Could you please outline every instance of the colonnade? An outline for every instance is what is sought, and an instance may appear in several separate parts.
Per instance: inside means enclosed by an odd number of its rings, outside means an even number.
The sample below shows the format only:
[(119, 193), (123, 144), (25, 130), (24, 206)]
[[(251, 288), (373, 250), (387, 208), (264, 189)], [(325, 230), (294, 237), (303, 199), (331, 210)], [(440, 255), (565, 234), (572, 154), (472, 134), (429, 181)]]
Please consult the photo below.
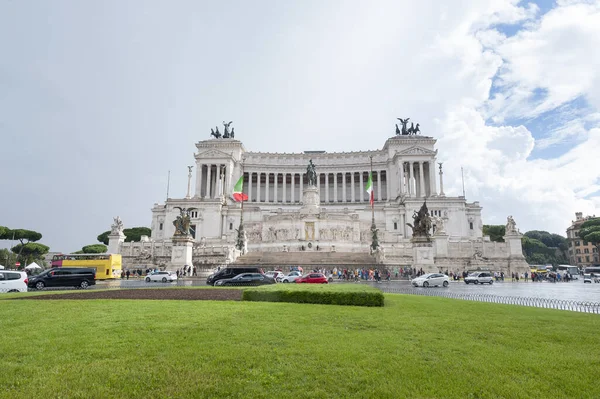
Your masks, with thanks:
[[(390, 176), (387, 170), (373, 170), (374, 201), (384, 201), (395, 198), (397, 194), (407, 197), (428, 197), (437, 195), (435, 171), (435, 163), (431, 161), (403, 161), (398, 164), (398, 171)], [(306, 173), (302, 172), (278, 172), (245, 170), (244, 177), (244, 191), (249, 197), (249, 202), (286, 203), (298, 203), (302, 201), (303, 186), (307, 183)], [(369, 201), (366, 189), (369, 171), (362, 171), (326, 172), (318, 173), (318, 183), (321, 203), (346, 203), (365, 202)], [(198, 164), (196, 174), (196, 187), (195, 196), (206, 199), (212, 199), (231, 194), (233, 187), (233, 164)]]
[[(305, 173), (290, 172), (286, 173), (256, 171), (249, 171), (244, 174), (244, 191), (249, 197), (250, 202), (293, 203), (301, 203), (304, 186), (308, 183)], [(357, 171), (355, 172), (329, 172), (317, 173), (318, 183), (321, 203), (369, 202), (365, 189), (369, 171)], [(375, 201), (384, 201), (391, 197), (390, 188), (387, 182), (387, 172), (383, 170), (375, 170), (373, 174), (374, 193)]]

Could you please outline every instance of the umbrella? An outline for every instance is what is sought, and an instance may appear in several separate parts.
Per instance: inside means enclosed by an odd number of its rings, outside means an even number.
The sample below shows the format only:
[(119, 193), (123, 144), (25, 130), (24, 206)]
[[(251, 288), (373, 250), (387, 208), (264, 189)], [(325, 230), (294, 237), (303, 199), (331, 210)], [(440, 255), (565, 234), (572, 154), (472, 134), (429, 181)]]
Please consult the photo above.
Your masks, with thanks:
[(34, 262), (32, 263), (26, 267), (24, 268), (29, 270), (36, 269), (42, 269), (42, 267), (41, 267)]

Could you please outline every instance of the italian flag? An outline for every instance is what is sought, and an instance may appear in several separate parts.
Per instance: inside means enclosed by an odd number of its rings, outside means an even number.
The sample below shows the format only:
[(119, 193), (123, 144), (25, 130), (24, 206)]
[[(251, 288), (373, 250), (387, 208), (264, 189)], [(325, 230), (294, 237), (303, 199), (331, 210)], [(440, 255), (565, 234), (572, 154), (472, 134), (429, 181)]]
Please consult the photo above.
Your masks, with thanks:
[(234, 187), (232, 196), (235, 201), (237, 202), (248, 201), (248, 197), (247, 195), (243, 193), (243, 182), (244, 178), (242, 174)]
[(369, 175), (366, 187), (366, 191), (369, 195), (370, 203), (372, 206), (374, 203), (374, 196), (372, 178), (372, 172), (370, 172)]

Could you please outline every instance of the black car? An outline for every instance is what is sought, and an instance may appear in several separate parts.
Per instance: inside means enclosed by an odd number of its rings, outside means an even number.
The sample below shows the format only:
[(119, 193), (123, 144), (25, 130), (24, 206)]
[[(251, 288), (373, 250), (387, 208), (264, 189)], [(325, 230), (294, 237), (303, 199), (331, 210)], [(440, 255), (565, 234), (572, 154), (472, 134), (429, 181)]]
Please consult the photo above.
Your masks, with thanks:
[(220, 270), (216, 273), (209, 276), (205, 282), (209, 285), (215, 285), (216, 281), (223, 279), (230, 279), (240, 274), (245, 273), (258, 273), (262, 274), (263, 270), (257, 267), (227, 267)]
[(96, 270), (92, 268), (54, 268), (47, 270), (36, 276), (31, 277), (28, 282), (28, 287), (40, 290), (44, 289), (46, 287), (79, 287), (83, 289), (87, 288), (91, 285), (95, 285)]
[(215, 286), (253, 286), (271, 284), (275, 284), (276, 282), (274, 279), (261, 273), (243, 273), (229, 279), (221, 279), (215, 282)]

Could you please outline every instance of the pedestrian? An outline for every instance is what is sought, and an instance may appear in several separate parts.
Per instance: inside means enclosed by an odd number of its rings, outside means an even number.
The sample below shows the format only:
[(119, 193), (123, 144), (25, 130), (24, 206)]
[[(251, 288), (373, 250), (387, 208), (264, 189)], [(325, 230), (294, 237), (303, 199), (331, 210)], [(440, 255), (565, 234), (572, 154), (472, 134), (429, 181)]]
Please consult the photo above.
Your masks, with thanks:
[(127, 268), (126, 275), (126, 279), (129, 280), (130, 274), (129, 268), (128, 270)]

